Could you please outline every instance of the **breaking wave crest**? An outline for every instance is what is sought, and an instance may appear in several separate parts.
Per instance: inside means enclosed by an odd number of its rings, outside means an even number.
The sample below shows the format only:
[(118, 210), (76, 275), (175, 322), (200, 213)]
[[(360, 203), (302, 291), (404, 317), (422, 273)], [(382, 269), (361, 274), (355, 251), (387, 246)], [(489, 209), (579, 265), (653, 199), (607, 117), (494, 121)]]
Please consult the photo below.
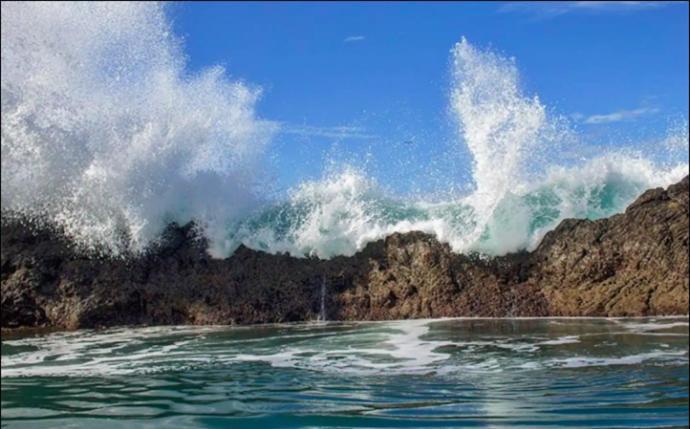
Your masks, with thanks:
[(562, 118), (550, 116), (537, 97), (527, 97), (520, 91), (519, 76), (514, 62), (489, 51), (477, 50), (464, 39), (453, 48), (453, 86), (451, 104), (463, 140), (473, 157), (472, 169), (475, 186), (474, 192), (439, 201), (427, 201), (422, 198), (394, 198), (364, 172), (347, 165), (329, 174), (323, 180), (303, 183), (293, 190), (287, 202), (268, 208), (229, 230), (227, 249), (242, 243), (250, 247), (272, 252), (287, 252), (300, 255), (308, 254), (324, 257), (353, 254), (367, 243), (395, 232), (421, 231), (433, 234), (457, 252), (476, 251), (492, 255), (534, 248), (545, 233), (564, 219), (570, 217), (594, 219), (606, 217), (621, 211), (646, 189), (671, 184), (688, 174), (687, 153), (688, 125), (673, 130), (661, 146), (667, 149), (662, 160), (653, 161), (642, 154), (629, 151), (611, 152), (575, 163), (566, 162), (564, 146), (577, 144), (577, 137)]
[(323, 180), (303, 183), (292, 192), (288, 201), (263, 210), (232, 228), (225, 243), (230, 249), (242, 242), (252, 248), (273, 252), (287, 252), (298, 255), (313, 255), (326, 258), (338, 255), (351, 255), (368, 243), (396, 232), (421, 231), (435, 235), (440, 241), (449, 243), (455, 252), (476, 251), (491, 255), (499, 255), (523, 249), (534, 249), (544, 234), (566, 218), (598, 219), (620, 212), (647, 188), (674, 183), (688, 173), (684, 165), (662, 171), (652, 162), (643, 158), (621, 155), (607, 155), (576, 167), (550, 168), (544, 180), (517, 192), (508, 191), (496, 199), (487, 217), (481, 217), (480, 207), (473, 205), (476, 194), (450, 201), (430, 202), (394, 198), (387, 195), (376, 182), (350, 167)]
[(260, 92), (244, 84), (229, 80), (218, 66), (192, 76), (185, 75), (183, 56), (160, 4), (141, 3), (72, 3), (2, 3), (2, 208), (34, 218), (46, 218), (58, 224), (66, 234), (88, 250), (105, 250), (116, 254), (126, 249), (141, 250), (159, 234), (168, 222), (196, 219), (213, 234), (229, 219), (239, 218), (255, 206), (256, 164), (276, 126), (255, 117), (254, 106)]
[(261, 89), (228, 78), (219, 66), (191, 76), (186, 70), (180, 42), (174, 36), (162, 5), (145, 3), (2, 3), (2, 217), (14, 215), (55, 224), (85, 250), (119, 254), (126, 251), (140, 251), (157, 238), (168, 223), (195, 221), (209, 239), (211, 255), (224, 257), (242, 244), (267, 251), (324, 257), (353, 254), (367, 243), (395, 232), (419, 230), (434, 234), (458, 252), (477, 251), (494, 255), (534, 247), (545, 233), (566, 217), (599, 218), (621, 211), (646, 188), (668, 185), (688, 174), (687, 123), (667, 136), (663, 157), (623, 150), (572, 161), (580, 139), (564, 119), (550, 112), (537, 97), (524, 94), (515, 62), (492, 51), (477, 49), (464, 39), (452, 49), (451, 111), (458, 125), (458, 141), (469, 149), (474, 187), (470, 193), (437, 199), (395, 196), (361, 169), (343, 164), (317, 181), (305, 181), (294, 187), (282, 201), (267, 201), (260, 196), (267, 187), (262, 161), (280, 125), (257, 117), (255, 107)]

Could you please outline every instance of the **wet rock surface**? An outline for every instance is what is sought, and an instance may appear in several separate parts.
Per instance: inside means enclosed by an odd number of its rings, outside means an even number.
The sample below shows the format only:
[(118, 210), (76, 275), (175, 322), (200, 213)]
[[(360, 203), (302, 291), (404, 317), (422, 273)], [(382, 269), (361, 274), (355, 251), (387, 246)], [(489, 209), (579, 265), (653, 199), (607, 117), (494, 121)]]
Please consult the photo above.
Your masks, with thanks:
[(456, 254), (432, 236), (418, 232), (395, 234), (370, 244), (353, 256), (322, 260), (270, 254), (241, 247), (228, 259), (211, 259), (206, 253), (204, 239), (197, 236), (191, 226), (170, 225), (159, 244), (141, 256), (118, 259), (87, 257), (75, 251), (59, 233), (4, 219), (2, 226), (1, 324), (3, 328), (44, 327), (73, 329), (121, 325), (200, 324), (243, 324), (315, 320), (320, 316), (322, 296), (328, 320), (366, 320), (466, 316), (516, 317), (521, 316), (628, 316), (688, 314), (688, 177), (678, 184), (645, 192), (624, 213), (596, 221), (568, 219), (546, 235), (534, 252), (524, 252), (493, 258)]

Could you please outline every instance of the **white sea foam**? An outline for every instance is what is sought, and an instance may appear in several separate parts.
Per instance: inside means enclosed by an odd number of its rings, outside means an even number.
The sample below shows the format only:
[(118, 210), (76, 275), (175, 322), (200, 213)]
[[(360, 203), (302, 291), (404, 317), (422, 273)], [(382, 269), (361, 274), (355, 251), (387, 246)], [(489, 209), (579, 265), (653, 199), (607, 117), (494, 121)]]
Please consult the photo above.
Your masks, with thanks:
[(658, 350), (652, 352), (635, 354), (618, 357), (575, 357), (551, 360), (545, 363), (545, 366), (554, 366), (566, 368), (575, 368), (599, 366), (630, 365), (637, 365), (651, 360), (661, 363), (688, 364), (688, 353), (684, 351), (671, 352), (666, 350)]
[[(481, 332), (469, 330), (474, 321), (469, 319), (451, 320), (418, 320), (372, 323), (336, 323), (237, 328), (223, 327), (192, 327), (122, 328), (103, 331), (81, 331), (3, 341), (2, 377), (47, 376), (82, 377), (124, 375), (223, 367), (252, 362), (264, 363), (273, 367), (356, 375), (432, 374), (450, 377), (501, 372), (507, 370), (523, 370), (571, 368), (616, 365), (672, 365), (687, 364), (687, 332), (682, 340), (666, 336), (646, 341), (644, 350), (633, 349), (630, 354), (624, 354), (627, 341), (618, 342), (621, 336), (646, 335), (648, 331), (610, 331), (619, 324), (614, 321), (581, 320), (575, 325), (564, 324), (558, 331), (567, 332), (570, 326), (578, 327), (579, 335), (530, 334), (529, 328), (520, 335), (494, 335), (491, 326), (482, 327)], [(685, 322), (676, 320), (663, 321), (640, 321), (635, 323), (673, 327)], [(493, 320), (519, 329), (519, 318), (512, 321)], [(580, 342), (587, 336), (587, 346), (567, 347)]]
[(566, 336), (560, 337), (556, 339), (543, 341), (538, 343), (540, 345), (557, 345), (570, 344), (579, 343), (580, 341), (579, 337), (575, 335), (569, 335), (571, 336)]
[(687, 321), (676, 321), (670, 322), (661, 320), (657, 320), (644, 322), (622, 319), (614, 319), (615, 323), (631, 331), (644, 334), (652, 332), (659, 331), (663, 334), (665, 330), (682, 327), (688, 328), (689, 324)]

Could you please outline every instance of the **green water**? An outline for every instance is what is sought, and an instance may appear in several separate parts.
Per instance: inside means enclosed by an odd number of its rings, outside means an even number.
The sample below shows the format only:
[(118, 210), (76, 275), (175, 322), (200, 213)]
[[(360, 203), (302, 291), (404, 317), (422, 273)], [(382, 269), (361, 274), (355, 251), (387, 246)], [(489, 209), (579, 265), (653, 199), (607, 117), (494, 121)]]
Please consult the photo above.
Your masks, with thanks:
[(102, 331), (81, 331), (2, 340), (2, 428), (84, 428), (170, 428), (409, 427), (688, 427), (688, 319), (465, 319), (362, 323), (323, 323), (234, 328), (222, 327), (177, 327), (117, 329)]

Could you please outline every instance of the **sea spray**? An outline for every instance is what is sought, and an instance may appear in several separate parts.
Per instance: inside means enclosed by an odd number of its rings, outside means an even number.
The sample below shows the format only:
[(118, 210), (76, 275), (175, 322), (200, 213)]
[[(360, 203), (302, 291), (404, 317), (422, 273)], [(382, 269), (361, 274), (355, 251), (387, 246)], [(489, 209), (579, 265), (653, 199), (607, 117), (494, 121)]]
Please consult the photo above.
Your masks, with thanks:
[(518, 71), (514, 61), (488, 51), (483, 53), (472, 46), (463, 38), (453, 49), (453, 72), (454, 84), (451, 97), (451, 107), (456, 115), (461, 134), (473, 157), (473, 173), (476, 189), (465, 201), (474, 209), (477, 220), (476, 228), (466, 237), (469, 242), (475, 241), (503, 197), (521, 184), (524, 170), (523, 162), (527, 152), (537, 148), (548, 124), (545, 109), (536, 96), (528, 97), (520, 92)]
[(477, 251), (489, 255), (499, 255), (518, 250), (534, 248), (546, 232), (568, 217), (596, 219), (620, 212), (647, 188), (672, 184), (688, 174), (687, 153), (687, 126), (674, 126), (665, 139), (656, 146), (664, 149), (656, 158), (623, 148), (575, 162), (571, 159), (577, 154), (578, 137), (563, 117), (549, 113), (536, 96), (526, 96), (520, 88), (519, 74), (515, 62), (490, 51), (479, 50), (463, 39), (452, 49), (453, 85), (451, 93), (451, 111), (459, 127), (458, 145), (466, 143), (473, 158), (472, 166), (475, 188), (469, 195), (457, 195), (441, 201), (426, 201), (420, 198), (400, 198), (387, 193), (366, 172), (349, 165), (328, 172), (322, 180), (304, 182), (292, 189), (286, 202), (269, 207), (228, 231), (228, 242), (243, 243), (255, 249), (327, 258), (337, 255), (351, 255), (368, 243), (396, 232), (423, 231), (434, 235), (457, 252)]
[(205, 228), (213, 246), (228, 222), (244, 216), (256, 203), (257, 162), (276, 126), (255, 117), (254, 109), (260, 90), (226, 78), (223, 68), (216, 67), (188, 76), (179, 43), (173, 36), (161, 3), (104, 2), (40, 3), (2, 3), (2, 209), (33, 218), (47, 218), (62, 228), (69, 237), (86, 249), (117, 254), (126, 248), (141, 250), (161, 233), (168, 222), (185, 223), (193, 219)]
[(261, 89), (227, 79), (223, 69), (215, 66), (192, 76), (186, 72), (180, 42), (173, 35), (162, 5), (145, 3), (2, 3), (2, 218), (11, 213), (56, 224), (83, 249), (114, 254), (141, 250), (158, 237), (168, 223), (196, 221), (210, 241), (209, 253), (220, 258), (231, 254), (241, 243), (260, 250), (323, 257), (352, 254), (372, 241), (395, 232), (425, 231), (448, 243), (457, 252), (477, 251), (491, 255), (535, 247), (543, 234), (567, 217), (598, 218), (619, 212), (646, 188), (668, 185), (688, 174), (687, 124), (675, 126), (656, 148), (664, 148), (661, 157), (622, 150), (575, 162), (560, 147), (577, 148), (577, 137), (564, 119), (550, 112), (538, 98), (522, 90), (516, 62), (498, 53), (474, 47), (464, 38), (452, 49), (450, 110), (458, 126), (458, 151), (465, 144), (472, 157), (473, 190), (465, 195), (454, 194), (442, 200), (398, 196), (386, 191), (367, 171), (346, 164), (329, 170), (320, 181), (304, 181), (293, 187), (284, 200), (267, 202), (259, 196), (265, 188), (262, 160), (278, 127), (275, 123), (257, 118), (254, 109)]

